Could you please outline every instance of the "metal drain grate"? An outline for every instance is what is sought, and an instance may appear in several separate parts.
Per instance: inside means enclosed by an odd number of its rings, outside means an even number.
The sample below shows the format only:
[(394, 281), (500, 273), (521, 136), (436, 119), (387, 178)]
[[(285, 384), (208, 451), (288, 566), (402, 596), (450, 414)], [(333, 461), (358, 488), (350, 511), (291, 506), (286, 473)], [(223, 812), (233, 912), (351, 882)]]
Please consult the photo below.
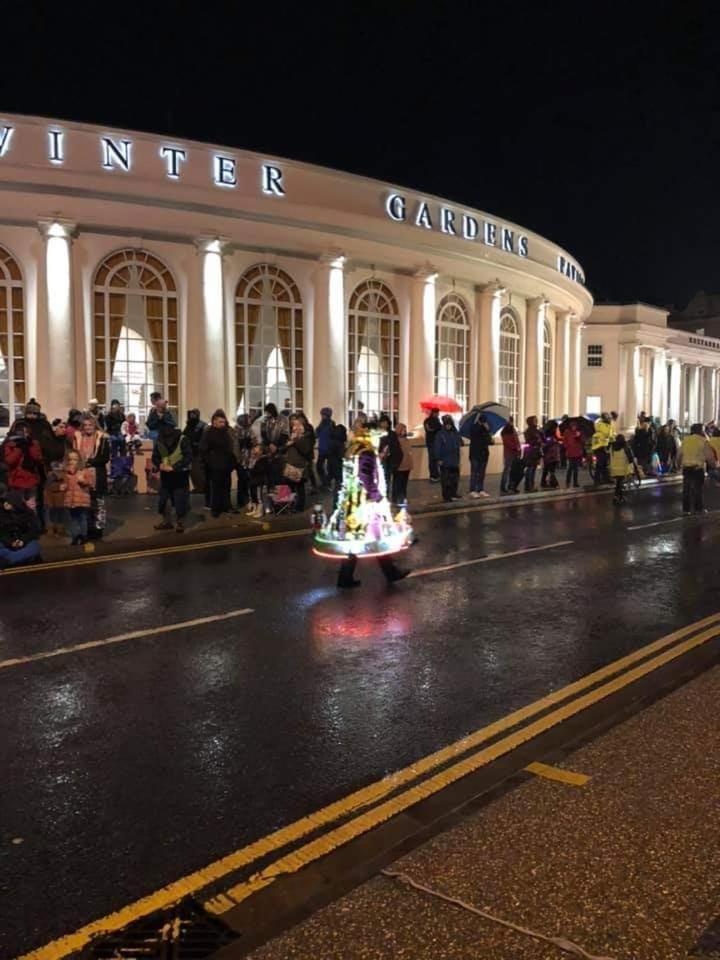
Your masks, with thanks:
[(202, 960), (238, 938), (238, 934), (234, 933), (219, 920), (210, 916), (194, 900), (185, 900), (173, 907), (159, 911), (132, 923), (117, 933), (94, 940), (80, 955), (85, 960), (116, 960), (120, 958), (144, 960)]

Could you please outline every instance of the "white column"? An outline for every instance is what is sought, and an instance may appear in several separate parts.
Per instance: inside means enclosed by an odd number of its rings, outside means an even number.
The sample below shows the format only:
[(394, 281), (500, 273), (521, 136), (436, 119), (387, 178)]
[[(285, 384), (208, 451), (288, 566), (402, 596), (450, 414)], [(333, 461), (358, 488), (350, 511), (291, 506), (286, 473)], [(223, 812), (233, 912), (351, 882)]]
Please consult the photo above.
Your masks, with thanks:
[(624, 381), (624, 399), (623, 408), (619, 413), (622, 429), (627, 432), (635, 429), (638, 413), (638, 386), (640, 355), (640, 347), (632, 344), (622, 344), (621, 348), (623, 359), (621, 371)]
[(664, 349), (656, 349), (653, 355), (652, 374), (652, 400), (650, 414), (654, 417), (659, 417), (663, 423), (665, 421), (667, 404), (667, 368)]
[(701, 419), (704, 424), (714, 419), (714, 384), (715, 372), (713, 368), (707, 367), (702, 367), (702, 414)]
[(76, 228), (75, 224), (57, 219), (40, 221), (38, 227), (45, 241), (43, 305), (44, 309), (40, 314), (47, 329), (39, 329), (37, 338), (40, 373), (38, 380), (43, 387), (44, 395), (39, 398), (49, 418), (61, 415), (66, 416), (69, 409), (76, 406), (80, 400), (76, 395), (75, 360), (76, 352), (74, 330), (72, 286), (72, 241)]
[(696, 364), (692, 366), (691, 377), (691, 420), (693, 423), (701, 420), (701, 388), (700, 365)]
[(410, 315), (410, 345), (409, 370), (408, 429), (413, 430), (420, 426), (424, 417), (420, 405), (422, 399), (432, 395), (434, 390), (436, 306), (436, 273), (426, 270), (416, 272), (412, 281)]
[[(570, 384), (569, 343), (570, 311), (558, 311), (557, 316), (555, 366), (555, 407), (557, 415), (570, 414), (569, 390)], [(572, 414), (578, 414), (578, 410), (573, 409)]]
[[(547, 308), (549, 301), (543, 297), (539, 297), (527, 301), (527, 341), (526, 356), (525, 399), (526, 416), (537, 416), (539, 424), (542, 419), (543, 379), (543, 352), (544, 326)], [(551, 410), (549, 416), (553, 415)]]
[(476, 310), (479, 322), (478, 348), (479, 354), (478, 366), (479, 372), (479, 385), (478, 402), (495, 401), (499, 400), (498, 371), (500, 328), (501, 300), (505, 290), (497, 280), (478, 291), (476, 299)]
[(581, 354), (583, 325), (574, 321), (574, 314), (570, 314), (569, 335), (569, 348), (567, 370), (569, 385), (569, 414), (573, 416), (587, 412), (581, 408), (582, 399), (580, 395), (581, 387)]
[(344, 268), (345, 258), (342, 254), (334, 253), (322, 257), (316, 267), (313, 278), (314, 288), (314, 303), (311, 344), (313, 363), (313, 376), (312, 393), (306, 413), (311, 420), (318, 418), (320, 407), (329, 406), (333, 411), (335, 422), (346, 424), (349, 430), (352, 425), (348, 423), (349, 405), (347, 396), (345, 371), (347, 354), (344, 289)]
[(674, 419), (678, 423), (682, 421), (681, 410), (681, 379), (682, 369), (681, 364), (678, 360), (672, 359), (671, 364), (670, 389), (669, 406), (670, 419)]
[(217, 237), (202, 237), (197, 242), (200, 260), (202, 304), (202, 318), (199, 356), (189, 360), (198, 364), (200, 374), (196, 381), (198, 406), (209, 417), (220, 403), (227, 404), (230, 399), (232, 408), (225, 413), (234, 421), (235, 410), (233, 400), (227, 396), (227, 347), (223, 269), (223, 254), (228, 241)]

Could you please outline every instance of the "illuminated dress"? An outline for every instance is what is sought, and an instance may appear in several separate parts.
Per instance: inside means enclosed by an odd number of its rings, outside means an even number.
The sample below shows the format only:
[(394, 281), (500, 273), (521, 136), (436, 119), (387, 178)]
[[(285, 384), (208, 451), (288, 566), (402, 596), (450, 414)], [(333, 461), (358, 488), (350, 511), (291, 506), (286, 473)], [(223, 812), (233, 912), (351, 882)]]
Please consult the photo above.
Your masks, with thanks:
[[(316, 529), (314, 540), (314, 552), (320, 556), (347, 559), (339, 580), (341, 586), (356, 585), (356, 581), (344, 582), (352, 579), (356, 559), (367, 557), (390, 560), (393, 555), (409, 547), (413, 541), (413, 533), (409, 515), (403, 505), (394, 516), (386, 495), (384, 471), (379, 468), (377, 454), (370, 434), (365, 430), (357, 430), (350, 444), (343, 465), (343, 481), (336, 506), (329, 518)], [(381, 563), (384, 574), (391, 580), (401, 579), (402, 575), (391, 564)]]

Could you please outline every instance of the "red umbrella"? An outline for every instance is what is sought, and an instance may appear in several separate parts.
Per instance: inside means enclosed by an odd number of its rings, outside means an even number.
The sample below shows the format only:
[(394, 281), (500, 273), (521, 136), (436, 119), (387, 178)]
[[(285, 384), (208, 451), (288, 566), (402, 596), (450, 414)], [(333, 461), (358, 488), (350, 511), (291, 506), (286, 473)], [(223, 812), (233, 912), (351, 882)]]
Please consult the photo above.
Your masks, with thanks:
[(441, 412), (448, 413), (461, 413), (463, 410), (462, 406), (454, 399), (447, 396), (435, 395), (421, 401), (420, 405), (423, 410), (428, 411), (435, 409)]

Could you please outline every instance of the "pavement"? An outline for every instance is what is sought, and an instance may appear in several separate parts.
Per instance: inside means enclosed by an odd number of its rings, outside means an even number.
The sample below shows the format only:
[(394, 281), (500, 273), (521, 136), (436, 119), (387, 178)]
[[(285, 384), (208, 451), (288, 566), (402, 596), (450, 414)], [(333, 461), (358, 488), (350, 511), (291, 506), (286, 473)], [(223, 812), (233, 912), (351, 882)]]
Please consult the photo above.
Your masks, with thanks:
[[(261, 531), (299, 529), (308, 529), (307, 513), (277, 516), (267, 515), (260, 520), (247, 518), (244, 509), (215, 518), (204, 508), (204, 498), (200, 494), (191, 495), (191, 509), (185, 521), (185, 534), (155, 531), (154, 526), (158, 521), (156, 494), (137, 494), (124, 497), (107, 496), (107, 524), (102, 540), (79, 547), (71, 547), (69, 537), (57, 538), (46, 534), (41, 540), (43, 559), (47, 562), (62, 561), (85, 555), (104, 555), (144, 550), (187, 542), (194, 543), (254, 535)], [(595, 487), (583, 473), (580, 488), (548, 490), (539, 489), (534, 494), (500, 495), (500, 475), (488, 475), (485, 486), (488, 497), (477, 500), (468, 497), (468, 477), (461, 478), (460, 490), (465, 494), (460, 503), (448, 504), (443, 502), (439, 484), (430, 483), (427, 479), (409, 481), (408, 498), (412, 512), (456, 509), (460, 506), (485, 509), (508, 504), (571, 498), (580, 496), (610, 494), (612, 486)], [(308, 494), (308, 505), (321, 501), (326, 509), (331, 508), (332, 496)], [(645, 487), (679, 482), (679, 476), (669, 476), (659, 480), (649, 479), (642, 482)]]
[[(678, 487), (665, 484), (638, 491), (618, 510), (607, 496), (513, 503), (491, 510), (450, 509), (415, 513), (419, 543), (404, 557), (414, 576), (390, 589), (372, 560), (359, 565), (363, 588), (341, 595), (334, 586), (335, 565), (312, 557), (305, 536), (274, 537), (274, 531), (231, 543), (185, 544), (180, 551), (86, 559), (81, 566), (33, 567), (2, 576), (0, 611), (0, 766), (0, 958), (16, 956), (108, 917), (140, 917), (148, 904), (170, 903), (178, 890), (198, 893), (212, 874), (215, 895), (226, 880), (244, 883), (260, 850), (274, 849), (266, 840), (334, 805), (436, 752), (670, 633), (718, 612), (716, 555), (720, 534), (720, 492), (709, 488), (707, 517), (681, 518)], [(503, 777), (529, 761), (512, 750)], [(68, 952), (55, 948), (36, 957), (58, 960)]]
[[(720, 917), (720, 806), (718, 802), (720, 669), (714, 668), (588, 745), (567, 755), (552, 769), (587, 775), (587, 784), (578, 786), (527, 774), (523, 784), (467, 815), (462, 821), (387, 868), (438, 892), (544, 936), (570, 940), (592, 956), (622, 960), (679, 960), (720, 955), (720, 937), (705, 933)], [(384, 960), (397, 957), (418, 960), (554, 960), (568, 953), (381, 874), (250, 955), (252, 960)]]

